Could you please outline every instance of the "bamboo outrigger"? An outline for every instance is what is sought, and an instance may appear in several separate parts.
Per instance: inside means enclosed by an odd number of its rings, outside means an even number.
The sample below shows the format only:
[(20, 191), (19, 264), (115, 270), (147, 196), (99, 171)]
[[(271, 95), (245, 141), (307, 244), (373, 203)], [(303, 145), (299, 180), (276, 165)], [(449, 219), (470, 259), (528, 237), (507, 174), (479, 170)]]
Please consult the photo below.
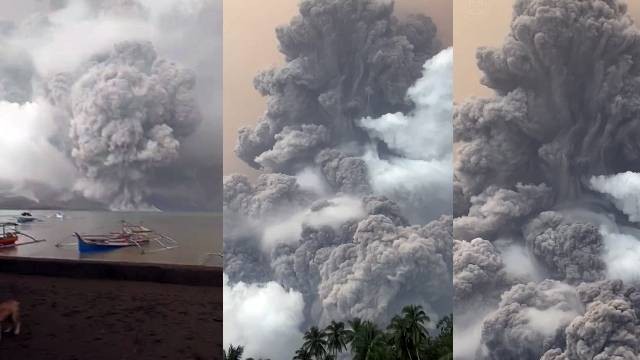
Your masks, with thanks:
[[(30, 235), (20, 231), (18, 229), (19, 224), (10, 222), (0, 223), (0, 249), (13, 248), (19, 246), (25, 245), (32, 244), (45, 241), (44, 239), (37, 239)], [(30, 239), (23, 242), (19, 242), (21, 236)]]
[[(126, 247), (136, 246), (142, 254), (155, 252), (173, 249), (178, 247), (178, 242), (174, 239), (166, 235), (158, 233), (153, 230), (142, 225), (137, 225), (131, 224), (122, 220), (122, 230), (119, 232), (112, 232), (105, 234), (81, 234), (77, 232), (73, 234), (77, 241), (75, 244), (67, 243), (59, 243), (55, 246), (60, 247), (66, 245), (73, 245), (77, 244), (79, 252), (84, 253), (108, 251)], [(150, 250), (146, 249), (152, 244), (155, 244), (158, 248)]]

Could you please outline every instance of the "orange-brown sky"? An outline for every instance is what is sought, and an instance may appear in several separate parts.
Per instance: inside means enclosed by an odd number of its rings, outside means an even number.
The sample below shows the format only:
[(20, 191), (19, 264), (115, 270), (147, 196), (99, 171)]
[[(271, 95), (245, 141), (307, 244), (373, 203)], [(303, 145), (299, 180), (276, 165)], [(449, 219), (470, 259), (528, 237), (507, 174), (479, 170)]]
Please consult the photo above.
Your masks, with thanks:
[[(224, 138), (224, 174), (237, 173), (251, 174), (255, 173), (237, 158), (233, 152), (236, 142), (238, 128), (245, 125), (253, 125), (265, 109), (265, 99), (256, 92), (252, 85), (253, 78), (260, 71), (282, 63), (282, 55), (278, 52), (275, 34), (276, 26), (286, 24), (297, 12), (298, 0), (224, 0), (223, 60), (224, 68), (223, 92)], [(424, 13), (432, 17), (437, 26), (440, 37), (445, 45), (451, 45), (452, 41), (453, 6), (451, 0), (396, 0), (395, 10), (400, 16), (412, 13)]]
[[(455, 53), (454, 68), (454, 100), (458, 102), (470, 96), (488, 96), (491, 92), (480, 84), (480, 74), (476, 67), (475, 50), (480, 46), (499, 46), (508, 32), (512, 14), (512, 5), (515, 0), (455, 0), (453, 11), (454, 22), (453, 31), (453, 37)], [(629, 0), (629, 11), (636, 20), (640, 19), (640, 1)]]

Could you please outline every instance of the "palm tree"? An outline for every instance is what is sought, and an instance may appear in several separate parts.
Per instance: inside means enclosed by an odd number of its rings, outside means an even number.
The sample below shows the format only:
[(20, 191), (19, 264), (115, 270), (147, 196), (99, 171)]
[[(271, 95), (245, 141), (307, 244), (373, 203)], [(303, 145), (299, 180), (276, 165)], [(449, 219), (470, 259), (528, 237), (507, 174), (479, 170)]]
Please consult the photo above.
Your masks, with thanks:
[(293, 356), (293, 360), (312, 360), (312, 355), (311, 357), (310, 353), (303, 348), (297, 350), (294, 357)]
[(326, 349), (327, 343), (326, 338), (326, 334), (317, 327), (313, 326), (304, 335), (304, 342), (303, 347), (311, 356), (317, 360), (321, 360), (325, 357), (327, 353)]
[(244, 348), (241, 346), (234, 347), (231, 343), (228, 349), (226, 352), (223, 348), (223, 359), (226, 360), (241, 360), (244, 352)]
[(329, 353), (335, 357), (340, 353), (346, 350), (347, 346), (346, 347), (349, 332), (345, 329), (345, 326), (343, 322), (332, 321), (331, 324), (326, 327), (325, 332), (327, 339), (327, 349)]
[(403, 360), (407, 359), (412, 360), (410, 340), (409, 338), (408, 327), (407, 321), (402, 317), (397, 315), (392, 318), (390, 323), (387, 328), (388, 332), (389, 343), (392, 345), (395, 351), (399, 356), (399, 358)]
[(429, 335), (428, 331), (425, 327), (424, 324), (432, 321), (420, 305), (409, 305), (402, 308), (403, 319), (405, 320), (407, 328), (407, 333), (412, 343), (416, 348), (427, 339)]
[(387, 345), (387, 340), (384, 333), (378, 329), (376, 325), (370, 321), (363, 321), (357, 318), (349, 322), (351, 328), (348, 337), (350, 343), (351, 351), (353, 355), (353, 360), (387, 360), (392, 358)]

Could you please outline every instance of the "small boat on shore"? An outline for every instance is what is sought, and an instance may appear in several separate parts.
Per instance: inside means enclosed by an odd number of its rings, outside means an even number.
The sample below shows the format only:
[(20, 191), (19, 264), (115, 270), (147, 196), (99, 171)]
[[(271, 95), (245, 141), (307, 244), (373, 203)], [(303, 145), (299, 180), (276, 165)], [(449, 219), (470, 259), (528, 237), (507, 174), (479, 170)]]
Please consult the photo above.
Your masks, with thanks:
[[(0, 223), (0, 249), (11, 248), (18, 246), (36, 243), (46, 241), (41, 239), (37, 239), (25, 233), (18, 230), (19, 224), (8, 222)], [(29, 241), (18, 243), (20, 236), (26, 237)]]

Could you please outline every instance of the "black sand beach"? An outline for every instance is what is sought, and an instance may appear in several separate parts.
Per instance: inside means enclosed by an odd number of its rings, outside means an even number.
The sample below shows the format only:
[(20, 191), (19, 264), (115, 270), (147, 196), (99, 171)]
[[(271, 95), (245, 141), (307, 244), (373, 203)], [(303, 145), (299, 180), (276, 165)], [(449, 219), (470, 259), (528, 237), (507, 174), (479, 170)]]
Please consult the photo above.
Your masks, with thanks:
[[(24, 275), (25, 271), (0, 272), (0, 298), (14, 298), (21, 303), (23, 331), (19, 336), (6, 335), (0, 342), (0, 359), (61, 360), (174, 359), (220, 359), (222, 352), (222, 286), (194, 285), (193, 276), (189, 277), (193, 285), (184, 285), (146, 281), (114, 280), (91, 276), (84, 278), (55, 277), (35, 275), (37, 268), (27, 267), (29, 275)], [(135, 279), (135, 271), (123, 264), (119, 273)], [(89, 270), (93, 264), (86, 264)], [(167, 275), (171, 280), (177, 277)]]

